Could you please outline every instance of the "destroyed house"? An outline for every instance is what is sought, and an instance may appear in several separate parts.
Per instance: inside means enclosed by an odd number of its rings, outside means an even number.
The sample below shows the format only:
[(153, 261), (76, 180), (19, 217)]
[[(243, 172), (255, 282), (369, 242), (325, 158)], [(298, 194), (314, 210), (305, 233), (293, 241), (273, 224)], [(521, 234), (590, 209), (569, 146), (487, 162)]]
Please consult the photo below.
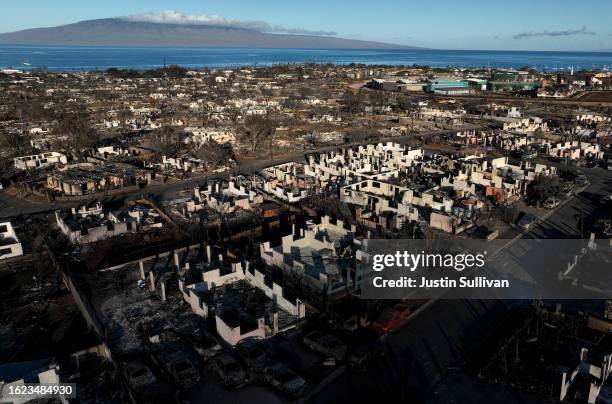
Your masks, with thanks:
[(254, 337), (265, 338), (294, 327), (295, 323), (295, 317), (278, 306), (263, 291), (246, 281), (239, 281), (214, 290), (214, 301), (217, 332), (226, 342), (233, 346), (245, 338)]
[(240, 185), (235, 179), (228, 182), (218, 181), (208, 184), (204, 190), (199, 187), (194, 188), (194, 194), (193, 199), (187, 202), (186, 209), (189, 214), (203, 209), (205, 206), (224, 214), (233, 213), (238, 210), (252, 210), (258, 205), (263, 202), (263, 196), (258, 193), (256, 189), (251, 189), (250, 182), (245, 185)]
[(105, 212), (101, 203), (97, 202), (68, 210), (55, 212), (56, 222), (61, 231), (66, 235), (73, 244), (86, 244), (122, 235), (129, 232), (146, 231), (155, 228), (163, 228), (163, 221), (159, 214), (149, 206), (139, 203), (133, 203), (128, 208), (113, 212)]
[(110, 212), (104, 214), (101, 204), (97, 203), (96, 205), (90, 208), (82, 206), (77, 210), (75, 207), (68, 211), (56, 211), (55, 214), (57, 225), (73, 244), (87, 244), (121, 235), (135, 230), (135, 223), (121, 220), (114, 214)]
[(23, 170), (30, 170), (47, 167), (51, 166), (55, 164), (67, 164), (67, 159), (66, 155), (56, 152), (47, 152), (40, 154), (27, 156), (15, 157), (14, 160), (14, 164), (15, 168)]
[[(179, 289), (194, 313), (205, 318), (214, 316), (217, 332), (224, 341), (233, 346), (243, 339), (251, 337), (265, 338), (294, 327), (297, 320), (305, 316), (304, 305), (298, 300), (288, 301), (280, 285), (265, 283), (263, 274), (255, 270), (243, 269), (240, 263), (225, 263), (221, 254), (217, 260), (208, 259), (206, 263), (185, 264), (185, 272), (194, 274), (201, 270), (201, 281), (192, 283), (184, 276), (179, 279)], [(207, 256), (211, 256), (211, 249), (207, 246)]]
[(332, 222), (328, 216), (321, 219), (321, 224), (307, 223), (307, 229), (300, 229), (299, 233), (294, 229), (294, 233), (283, 237), (281, 245), (272, 247), (269, 241), (260, 245), (260, 255), (268, 266), (280, 268), (287, 274), (298, 274), (308, 288), (330, 294), (351, 286), (352, 281), (353, 263), (351, 259), (354, 255), (355, 242), (354, 235), (355, 228), (345, 229), (343, 221)]
[(586, 142), (580, 142), (576, 141), (570, 142), (557, 143), (553, 146), (549, 146), (548, 155), (552, 157), (563, 158), (567, 158), (571, 160), (576, 160), (581, 158), (603, 159), (604, 155), (604, 151), (601, 150), (599, 145)]
[(23, 249), (21, 244), (11, 223), (9, 222), (0, 222), (0, 260), (19, 256), (23, 255)]
[(299, 163), (286, 163), (264, 169), (260, 172), (263, 179), (257, 182), (263, 191), (281, 200), (291, 203), (297, 202), (309, 196), (313, 191), (315, 192), (319, 190), (316, 179), (305, 175), (303, 165)]
[(100, 166), (84, 165), (72, 166), (67, 168), (47, 175), (47, 187), (64, 195), (73, 196), (78, 196), (96, 193), (136, 185), (145, 186), (151, 181), (152, 177), (151, 171), (140, 169), (126, 164), (118, 163), (111, 163)]

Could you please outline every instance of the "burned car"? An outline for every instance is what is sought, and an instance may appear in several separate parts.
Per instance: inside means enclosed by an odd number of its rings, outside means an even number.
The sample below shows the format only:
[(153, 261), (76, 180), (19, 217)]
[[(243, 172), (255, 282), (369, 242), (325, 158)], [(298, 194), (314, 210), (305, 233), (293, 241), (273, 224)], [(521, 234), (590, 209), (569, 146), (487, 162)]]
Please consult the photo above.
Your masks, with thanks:
[(248, 340), (242, 340), (236, 347), (236, 353), (246, 366), (250, 369), (255, 371), (259, 371), (263, 370), (266, 365), (268, 361), (268, 357), (264, 351), (258, 346), (256, 341)]
[(208, 333), (202, 333), (199, 337), (194, 343), (194, 348), (199, 355), (201, 355), (204, 360), (207, 361), (217, 355), (222, 349), (222, 347), (215, 337)]
[(269, 383), (274, 387), (295, 398), (303, 394), (307, 387), (306, 381), (296, 373), (281, 364), (278, 364), (266, 367), (263, 371), (263, 376), (264, 382)]
[(248, 380), (246, 372), (237, 360), (231, 355), (227, 353), (222, 353), (211, 360), (211, 367), (214, 372), (221, 380), (226, 387), (237, 389), (247, 384)]
[(130, 360), (122, 364), (122, 375), (129, 386), (131, 388), (138, 393), (146, 390), (150, 386), (157, 382), (156, 378), (147, 366), (139, 360)]
[(189, 388), (200, 380), (200, 374), (187, 354), (181, 351), (176, 351), (174, 352), (161, 352), (154, 356), (154, 360), (160, 367), (172, 382), (181, 388)]
[(347, 348), (338, 338), (332, 335), (323, 333), (319, 331), (313, 331), (303, 337), (303, 343), (309, 348), (314, 351), (333, 357), (338, 360), (342, 360), (346, 354)]

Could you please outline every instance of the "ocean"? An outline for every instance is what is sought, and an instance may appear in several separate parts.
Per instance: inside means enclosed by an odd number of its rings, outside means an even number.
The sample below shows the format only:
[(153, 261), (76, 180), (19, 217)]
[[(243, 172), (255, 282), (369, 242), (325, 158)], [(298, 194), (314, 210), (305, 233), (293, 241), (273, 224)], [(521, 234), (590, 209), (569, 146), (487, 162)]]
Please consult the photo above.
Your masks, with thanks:
[(189, 67), (228, 68), (244, 66), (263, 66), (275, 64), (300, 63), (306, 62), (344, 64), (357, 63), (371, 65), (410, 65), (415, 64), (439, 67), (455, 66), (460, 67), (486, 67), (517, 68), (525, 66), (544, 71), (564, 70), (572, 67), (576, 70), (585, 69), (612, 69), (612, 52), (570, 52), (447, 50), (414, 49), (382, 50), (304, 49), (254, 49), (232, 48), (184, 48), (138, 47), (74, 46), (0, 45), (0, 68), (12, 68), (24, 70), (45, 69), (52, 71), (104, 70), (112, 67), (121, 68), (148, 69), (173, 64)]

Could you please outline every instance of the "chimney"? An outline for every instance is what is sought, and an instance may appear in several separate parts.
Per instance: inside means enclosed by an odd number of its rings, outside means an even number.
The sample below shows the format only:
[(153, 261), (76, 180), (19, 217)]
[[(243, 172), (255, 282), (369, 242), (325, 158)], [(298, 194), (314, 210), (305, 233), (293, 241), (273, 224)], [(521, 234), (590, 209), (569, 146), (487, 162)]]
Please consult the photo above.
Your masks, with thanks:
[(155, 291), (155, 276), (152, 270), (151, 272), (150, 270), (149, 275), (149, 290), (151, 291)]
[(177, 269), (178, 271), (179, 267), (179, 257), (177, 252), (175, 250), (174, 252), (174, 262)]
[(303, 318), (306, 316), (305, 305), (301, 300), (297, 299), (296, 300), (297, 310), (297, 314), (298, 318)]
[(165, 281), (162, 281), (161, 284), (161, 296), (162, 302), (165, 302), (166, 300), (166, 294)]
[(354, 267), (350, 266), (349, 267), (347, 274), (348, 279), (346, 281), (347, 285), (352, 286), (354, 286), (354, 284), (356, 280), (356, 272)]
[(222, 254), (218, 254), (218, 259), (219, 263), (222, 263), (223, 261), (223, 256)]
[(139, 259), (139, 264), (140, 280), (143, 280), (144, 282), (145, 278), (144, 265), (142, 258), (140, 261)]
[(208, 245), (206, 245), (206, 258), (208, 262), (210, 262), (212, 257), (211, 247), (208, 243)]

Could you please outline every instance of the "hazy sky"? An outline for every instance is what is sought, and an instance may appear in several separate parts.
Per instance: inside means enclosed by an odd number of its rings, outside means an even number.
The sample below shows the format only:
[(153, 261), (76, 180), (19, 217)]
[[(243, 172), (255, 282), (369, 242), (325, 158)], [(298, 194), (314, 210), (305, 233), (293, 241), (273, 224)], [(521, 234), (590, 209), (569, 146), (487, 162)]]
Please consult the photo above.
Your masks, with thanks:
[(359, 0), (224, 0), (217, 1), (197, 0), (107, 0), (94, 2), (79, 0), (17, 0), (0, 5), (0, 33), (29, 28), (59, 25), (89, 19), (148, 14), (145, 18), (159, 18), (155, 13), (172, 10), (182, 14), (164, 14), (179, 20), (182, 15), (188, 20), (216, 21), (223, 24), (227, 20), (236, 25), (266, 27), (277, 32), (295, 32), (336, 33), (339, 37), (374, 40), (402, 44), (445, 49), (587, 50), (612, 50), (612, 1), (608, 0), (503, 0), (440, 0), (436, 1), (388, 0), (369, 1)]

